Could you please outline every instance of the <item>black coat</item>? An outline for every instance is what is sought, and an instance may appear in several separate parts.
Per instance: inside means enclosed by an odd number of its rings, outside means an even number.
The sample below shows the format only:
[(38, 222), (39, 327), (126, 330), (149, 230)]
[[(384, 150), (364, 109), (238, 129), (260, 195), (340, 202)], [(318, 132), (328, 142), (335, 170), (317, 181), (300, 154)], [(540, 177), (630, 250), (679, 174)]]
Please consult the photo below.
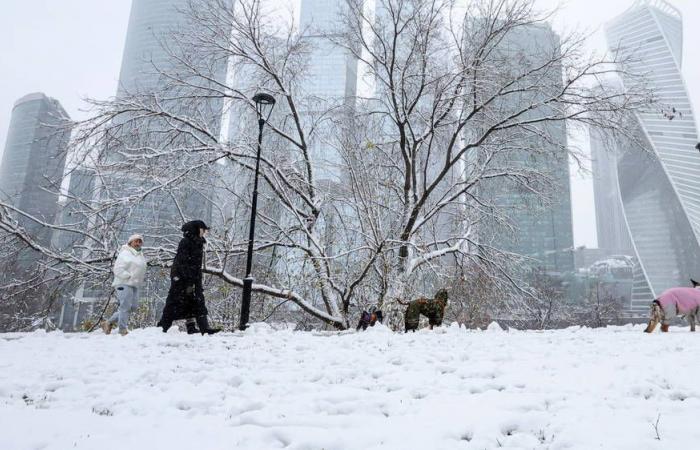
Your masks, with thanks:
[(200, 316), (207, 315), (202, 283), (202, 268), (205, 239), (199, 236), (199, 228), (195, 222), (189, 222), (182, 227), (184, 236), (179, 243), (177, 251), (171, 270), (171, 285), (163, 312), (162, 320), (166, 322)]

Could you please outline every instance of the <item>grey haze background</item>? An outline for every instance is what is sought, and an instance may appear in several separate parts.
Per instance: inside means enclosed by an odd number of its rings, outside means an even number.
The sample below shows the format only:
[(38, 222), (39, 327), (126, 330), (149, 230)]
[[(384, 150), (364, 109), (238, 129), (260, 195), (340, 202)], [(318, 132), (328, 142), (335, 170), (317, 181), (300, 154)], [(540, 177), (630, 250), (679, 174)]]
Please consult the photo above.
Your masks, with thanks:
[[(0, 159), (3, 152), (13, 104), (20, 97), (31, 92), (40, 91), (59, 100), (73, 119), (86, 117), (85, 105), (81, 100), (86, 97), (105, 98), (115, 95), (131, 4), (131, 0), (2, 0), (3, 13), (0, 17), (0, 41), (2, 48), (0, 55)], [(561, 5), (561, 11), (554, 23), (555, 30), (576, 27), (593, 33), (590, 39), (591, 49), (602, 52), (606, 48), (601, 25), (631, 6), (633, 0), (570, 0), (563, 4), (556, 0), (537, 0), (543, 9)], [(669, 0), (683, 13), (684, 39), (683, 72), (696, 114), (700, 104), (700, 2), (696, 0)], [(572, 167), (572, 197), (575, 246), (597, 247), (592, 187), (589, 175), (578, 172)], [(298, 14), (298, 0), (277, 0), (281, 8), (286, 9), (291, 5)], [(587, 136), (576, 135), (572, 142), (587, 150)]]

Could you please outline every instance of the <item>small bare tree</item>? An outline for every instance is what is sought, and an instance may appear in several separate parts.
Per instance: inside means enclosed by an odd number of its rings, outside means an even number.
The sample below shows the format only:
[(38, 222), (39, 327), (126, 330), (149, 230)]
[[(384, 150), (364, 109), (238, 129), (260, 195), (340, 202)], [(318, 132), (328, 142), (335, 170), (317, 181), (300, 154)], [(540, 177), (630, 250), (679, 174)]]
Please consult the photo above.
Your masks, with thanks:
[(509, 302), (507, 300), (512, 296), (512, 289), (509, 283), (504, 283), (502, 277), (485, 272), (483, 268), (474, 264), (454, 264), (459, 273), (452, 276), (452, 288), (450, 292), (449, 307), (446, 312), (445, 322), (456, 322), (461, 326), (472, 329), (480, 328), (485, 329), (500, 312), (508, 309)]
[(545, 272), (543, 269), (532, 269), (527, 279), (532, 290), (528, 295), (523, 296), (522, 307), (522, 316), (525, 323), (528, 328), (543, 329), (559, 326), (572, 316), (571, 308), (565, 302), (565, 293), (561, 282)]
[(580, 312), (581, 320), (581, 325), (584, 325), (597, 328), (612, 325), (619, 324), (621, 320), (623, 308), (621, 299), (614, 296), (609, 292), (601, 292), (600, 280), (595, 280), (595, 289), (592, 289), (589, 296), (581, 307), (582, 311)]

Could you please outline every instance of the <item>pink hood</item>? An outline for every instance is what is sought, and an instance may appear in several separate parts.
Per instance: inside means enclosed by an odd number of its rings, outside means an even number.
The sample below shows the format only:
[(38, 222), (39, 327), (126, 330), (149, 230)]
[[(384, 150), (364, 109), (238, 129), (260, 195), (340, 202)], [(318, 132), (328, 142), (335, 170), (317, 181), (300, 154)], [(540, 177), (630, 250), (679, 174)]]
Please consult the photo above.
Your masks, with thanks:
[(664, 291), (657, 299), (665, 311), (668, 311), (667, 307), (673, 305), (678, 313), (679, 314), (687, 314), (700, 306), (700, 289), (685, 287), (676, 287)]

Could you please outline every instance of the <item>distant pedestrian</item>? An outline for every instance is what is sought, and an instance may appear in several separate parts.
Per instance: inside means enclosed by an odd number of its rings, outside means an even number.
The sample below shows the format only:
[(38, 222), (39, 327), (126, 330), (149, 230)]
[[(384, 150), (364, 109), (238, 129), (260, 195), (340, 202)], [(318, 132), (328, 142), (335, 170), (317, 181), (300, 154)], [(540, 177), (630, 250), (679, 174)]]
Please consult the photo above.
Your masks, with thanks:
[[(218, 328), (211, 328), (208, 323), (208, 313), (205, 303), (202, 280), (203, 275), (202, 270), (204, 253), (205, 235), (208, 229), (207, 225), (201, 220), (194, 220), (182, 225), (183, 237), (179, 244), (171, 270), (171, 285), (161, 319), (157, 325), (167, 332), (175, 320), (187, 319), (187, 330), (189, 335), (198, 331), (202, 334), (213, 334), (222, 330)], [(199, 331), (195, 328), (195, 320)]]
[(127, 244), (122, 246), (113, 267), (114, 278), (113, 285), (118, 303), (118, 308), (111, 317), (101, 324), (103, 330), (106, 334), (110, 334), (115, 324), (118, 324), (119, 332), (122, 336), (128, 334), (128, 323), (130, 315), (138, 306), (140, 289), (144, 281), (147, 265), (146, 260), (142, 252), (143, 236), (139, 234), (135, 234), (128, 238)]

